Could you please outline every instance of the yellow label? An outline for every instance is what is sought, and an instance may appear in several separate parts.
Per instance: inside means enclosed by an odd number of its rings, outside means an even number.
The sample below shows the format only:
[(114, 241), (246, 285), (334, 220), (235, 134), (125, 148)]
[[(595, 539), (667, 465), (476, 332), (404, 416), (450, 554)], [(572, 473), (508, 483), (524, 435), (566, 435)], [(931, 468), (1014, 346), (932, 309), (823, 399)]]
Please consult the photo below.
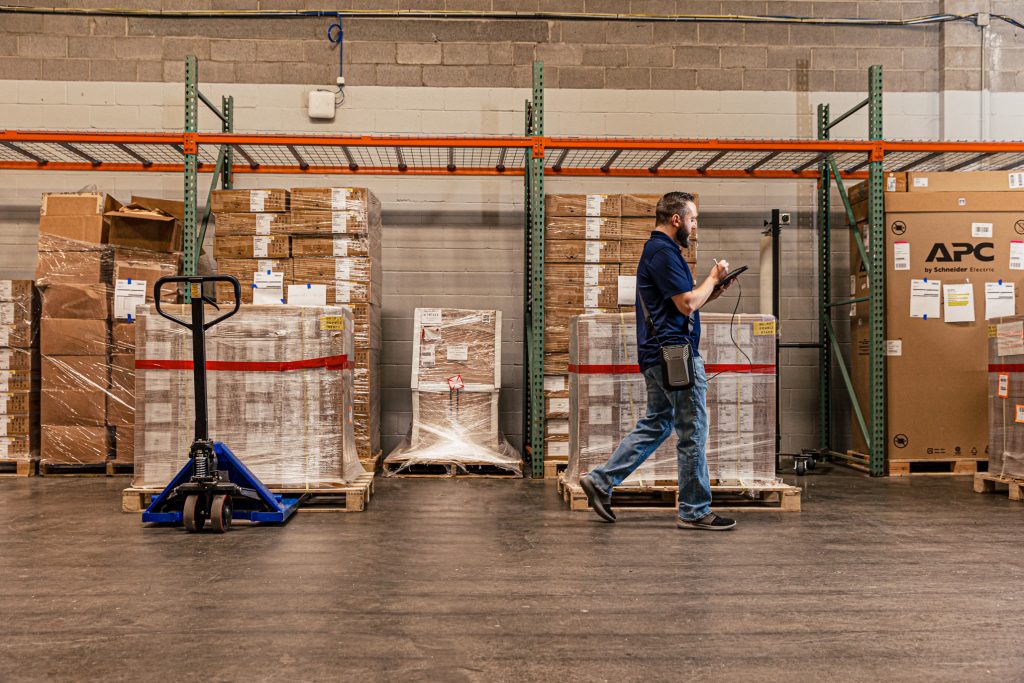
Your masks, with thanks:
[(997, 338), (997, 329), (995, 325), (988, 325), (988, 338)]
[(334, 316), (326, 315), (320, 317), (320, 327), (321, 331), (343, 331), (345, 328), (345, 318), (342, 316)]
[(767, 321), (763, 322), (753, 322), (753, 334), (756, 336), (774, 336), (776, 333), (776, 325), (775, 321)]
[(196, 298), (200, 298), (202, 295), (201, 284), (197, 283), (193, 283), (190, 285), (191, 289), (191, 297)]

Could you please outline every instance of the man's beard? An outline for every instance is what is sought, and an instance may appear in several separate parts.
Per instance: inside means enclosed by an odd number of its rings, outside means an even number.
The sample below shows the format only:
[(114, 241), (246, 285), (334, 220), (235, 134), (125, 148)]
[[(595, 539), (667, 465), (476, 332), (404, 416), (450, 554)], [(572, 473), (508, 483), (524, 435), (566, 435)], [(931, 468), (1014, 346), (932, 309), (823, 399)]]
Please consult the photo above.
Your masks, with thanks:
[(681, 247), (685, 249), (690, 247), (689, 235), (687, 233), (685, 227), (680, 227), (676, 230), (675, 239)]

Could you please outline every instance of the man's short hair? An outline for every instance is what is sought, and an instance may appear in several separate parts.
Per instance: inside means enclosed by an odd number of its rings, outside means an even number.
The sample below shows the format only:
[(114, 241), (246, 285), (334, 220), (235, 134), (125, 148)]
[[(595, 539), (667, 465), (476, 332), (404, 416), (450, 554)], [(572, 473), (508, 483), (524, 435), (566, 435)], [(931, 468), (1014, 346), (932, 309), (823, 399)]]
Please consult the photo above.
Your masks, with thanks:
[(668, 224), (672, 216), (677, 214), (684, 218), (687, 202), (696, 202), (692, 193), (678, 191), (667, 193), (661, 197), (656, 207), (656, 222), (660, 225)]

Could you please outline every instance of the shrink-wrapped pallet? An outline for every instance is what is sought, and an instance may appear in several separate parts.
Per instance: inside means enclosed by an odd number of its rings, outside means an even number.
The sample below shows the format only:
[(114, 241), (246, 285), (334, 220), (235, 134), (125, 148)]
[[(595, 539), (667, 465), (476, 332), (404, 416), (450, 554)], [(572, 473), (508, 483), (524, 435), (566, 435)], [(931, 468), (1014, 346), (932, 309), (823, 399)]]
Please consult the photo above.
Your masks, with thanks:
[[(0, 462), (22, 461), (30, 459), (39, 446), (39, 355), (37, 330), (35, 322), (38, 315), (38, 300), (33, 282), (29, 280), (0, 280)], [(19, 389), (11, 381), (16, 374), (28, 382), (28, 388)]]
[(988, 340), (988, 366), (989, 474), (1024, 479), (1024, 317), (1000, 318)]

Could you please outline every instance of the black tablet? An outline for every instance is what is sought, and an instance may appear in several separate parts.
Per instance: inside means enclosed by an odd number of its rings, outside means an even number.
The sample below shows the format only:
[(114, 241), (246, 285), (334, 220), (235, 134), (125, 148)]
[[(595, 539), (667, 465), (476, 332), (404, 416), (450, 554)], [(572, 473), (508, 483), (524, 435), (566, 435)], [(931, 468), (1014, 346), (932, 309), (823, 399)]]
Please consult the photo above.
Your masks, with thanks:
[(729, 272), (727, 276), (719, 283), (714, 287), (717, 289), (725, 286), (729, 284), (748, 269), (748, 266), (744, 265), (734, 270)]

